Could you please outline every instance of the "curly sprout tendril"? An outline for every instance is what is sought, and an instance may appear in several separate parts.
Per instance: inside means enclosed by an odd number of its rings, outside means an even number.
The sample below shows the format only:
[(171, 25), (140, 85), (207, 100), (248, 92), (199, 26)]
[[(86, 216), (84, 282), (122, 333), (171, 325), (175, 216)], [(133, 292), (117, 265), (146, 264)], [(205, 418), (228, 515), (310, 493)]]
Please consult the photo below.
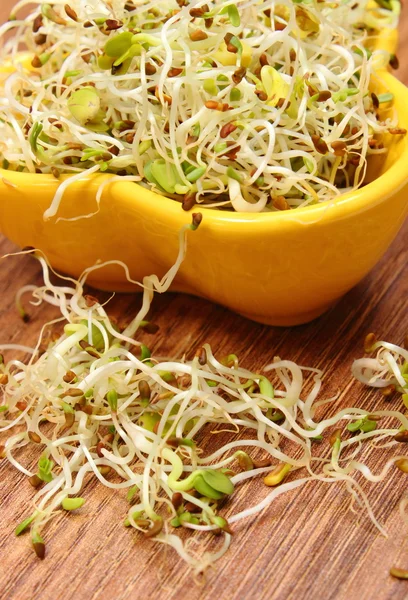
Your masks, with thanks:
[[(337, 399), (320, 399), (323, 372), (277, 357), (258, 371), (245, 370), (234, 353), (217, 360), (207, 343), (190, 359), (177, 360), (152, 356), (150, 350), (134, 338), (140, 327), (149, 328), (146, 317), (154, 291), (166, 291), (184, 257), (186, 229), (196, 229), (201, 218), (196, 214), (192, 223), (180, 233), (180, 251), (175, 265), (161, 281), (153, 276), (143, 280), (144, 299), (141, 311), (122, 332), (107, 312), (107, 306), (83, 292), (87, 277), (94, 268), (86, 270), (78, 282), (66, 277), (61, 284), (52, 284), (46, 260), (37, 252), (45, 283), (41, 288), (25, 287), (23, 291), (32, 293), (34, 305), (45, 302), (60, 308), (61, 316), (50, 323), (63, 325), (63, 332), (45, 344), (45, 326), (36, 347), (1, 344), (0, 351), (29, 352), (31, 356), (27, 362), (14, 359), (0, 364), (1, 403), (0, 408), (0, 433), (8, 438), (0, 449), (0, 455), (25, 476), (36, 491), (31, 512), (16, 528), (16, 536), (30, 531), (32, 546), (39, 559), (45, 558), (46, 524), (61, 511), (86, 510), (86, 481), (90, 474), (113, 492), (127, 497), (129, 508), (123, 524), (158, 542), (170, 546), (197, 572), (201, 572), (225, 554), (241, 521), (261, 513), (280, 495), (314, 481), (336, 484), (344, 483), (351, 494), (354, 506), (366, 511), (373, 524), (385, 534), (371, 508), (361, 479), (373, 484), (384, 480), (394, 466), (408, 473), (408, 460), (400, 443), (408, 441), (408, 418), (402, 411), (385, 408), (370, 412), (361, 408), (346, 407), (325, 417), (326, 405)], [(391, 384), (407, 395), (408, 352), (401, 347), (367, 337), (366, 350), (377, 352), (376, 358), (361, 358), (354, 363), (353, 373), (362, 383), (384, 389)], [(380, 472), (374, 474), (367, 464), (367, 453), (378, 452), (377, 443), (396, 452), (385, 460)], [(216, 550), (197, 553), (189, 542), (195, 537), (221, 533)], [(239, 486), (247, 490), (244, 502), (236, 506), (235, 491)], [(264, 485), (265, 494), (251, 494), (251, 485)], [(20, 315), (26, 317), (19, 295)], [(187, 529), (191, 539), (179, 533)], [(34, 468), (31, 458), (38, 454)], [(29, 457), (21, 450), (30, 449)]]

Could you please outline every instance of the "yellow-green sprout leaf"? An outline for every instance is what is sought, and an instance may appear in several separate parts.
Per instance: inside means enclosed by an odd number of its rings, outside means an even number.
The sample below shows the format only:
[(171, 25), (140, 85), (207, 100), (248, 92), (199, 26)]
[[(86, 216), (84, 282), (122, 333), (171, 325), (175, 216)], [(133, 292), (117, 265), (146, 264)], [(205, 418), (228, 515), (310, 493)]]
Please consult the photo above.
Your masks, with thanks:
[(92, 87), (86, 87), (72, 93), (68, 101), (68, 108), (71, 114), (80, 124), (84, 125), (96, 117), (100, 109), (101, 102), (97, 91)]
[(85, 499), (78, 497), (76, 498), (64, 498), (64, 499), (61, 504), (63, 509), (67, 511), (71, 511), (76, 510), (80, 508), (84, 505), (85, 501)]
[(281, 98), (286, 98), (288, 94), (290, 86), (283, 78), (281, 74), (274, 68), (271, 66), (267, 65), (262, 67), (261, 72), (261, 80), (266, 93), (268, 97), (267, 102), (270, 106), (276, 106)]
[(132, 41), (133, 35), (131, 32), (123, 32), (112, 37), (106, 44), (104, 49), (106, 56), (113, 58), (117, 58), (121, 56), (130, 49), (132, 45)]

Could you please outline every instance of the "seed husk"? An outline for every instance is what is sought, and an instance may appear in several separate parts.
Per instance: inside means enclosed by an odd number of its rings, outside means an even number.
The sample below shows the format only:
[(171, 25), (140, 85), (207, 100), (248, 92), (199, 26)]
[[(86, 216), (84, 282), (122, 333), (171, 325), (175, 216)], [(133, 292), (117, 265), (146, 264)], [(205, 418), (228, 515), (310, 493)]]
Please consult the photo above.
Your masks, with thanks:
[(312, 135), (311, 138), (315, 148), (318, 153), (322, 154), (326, 154), (329, 150), (327, 145), (325, 141), (317, 135)]
[(284, 196), (277, 196), (272, 198), (272, 205), (278, 210), (288, 210), (290, 207)]
[(394, 436), (394, 440), (398, 442), (404, 443), (408, 443), (408, 430), (404, 430), (406, 431), (401, 431)]
[(43, 24), (43, 17), (40, 13), (39, 15), (37, 15), (33, 22), (33, 28), (32, 26), (33, 33), (37, 33), (42, 26)]
[(246, 68), (244, 67), (239, 67), (239, 68), (235, 70), (232, 76), (232, 80), (236, 86), (237, 85), (238, 85), (246, 75)]
[(268, 467), (272, 465), (272, 460), (270, 459), (262, 459), (258, 460), (256, 459), (252, 459), (253, 465), (253, 466), (255, 469), (264, 468)]
[(197, 41), (201, 41), (207, 39), (208, 37), (207, 33), (202, 30), (198, 29), (194, 31), (189, 35), (191, 41), (195, 42)]
[(181, 493), (180, 492), (177, 492), (173, 493), (171, 501), (175, 510), (177, 510), (182, 506), (183, 502), (183, 497)]
[(28, 481), (31, 486), (35, 488), (39, 487), (43, 482), (38, 476), (37, 474), (33, 475), (34, 476), (29, 477)]
[(224, 139), (227, 137), (237, 129), (237, 125), (236, 125), (232, 122), (230, 123), (228, 123), (223, 126), (220, 131), (220, 138)]
[(138, 385), (138, 388), (141, 400), (148, 403), (150, 401), (151, 395), (151, 390), (150, 386), (147, 381), (143, 380), (141, 380)]
[(27, 402), (23, 401), (19, 401), (16, 403), (16, 407), (19, 410), (23, 412), (27, 407)]
[(8, 382), (8, 375), (6, 374), (1, 374), (0, 377), (0, 385), (6, 385)]
[(408, 570), (404, 570), (399, 568), (394, 567), (390, 569), (390, 575), (396, 578), (406, 580), (408, 579)]
[(41, 443), (41, 438), (36, 432), (32, 431), (28, 431), (28, 436), (31, 441), (38, 444)]
[(367, 334), (364, 340), (364, 350), (367, 354), (368, 353), (372, 352), (373, 348), (373, 345), (377, 342), (377, 338), (376, 334), (371, 332), (372, 333)]
[(154, 521), (152, 526), (149, 529), (144, 532), (144, 537), (149, 538), (153, 537), (157, 535), (162, 531), (163, 527), (163, 520), (160, 518)]
[(329, 443), (332, 448), (338, 440), (341, 440), (341, 435), (342, 431), (341, 429), (337, 429), (333, 431), (329, 438)]
[(205, 365), (207, 362), (207, 354), (205, 348), (200, 348), (196, 353), (196, 357), (198, 357), (198, 361), (200, 365)]
[(389, 64), (393, 70), (394, 68), (395, 70), (399, 68), (399, 61), (398, 57), (394, 54), (392, 54), (390, 55)]
[(387, 398), (388, 398), (394, 394), (396, 390), (396, 386), (393, 384), (391, 384), (383, 388), (381, 388), (381, 394)]
[(4, 445), (0, 445), (0, 459), (6, 458), (5, 457), (5, 447)]
[(407, 129), (403, 128), (389, 128), (388, 131), (390, 134), (395, 135), (406, 135), (407, 131)]
[(195, 206), (196, 202), (196, 194), (194, 193), (187, 193), (184, 197), (182, 202), (182, 206), (183, 210), (188, 211), (192, 209)]
[(320, 92), (319, 92), (318, 96), (316, 99), (317, 102), (324, 102), (331, 98), (331, 92), (328, 90), (324, 90)]
[(76, 374), (72, 371), (70, 370), (66, 372), (66, 373), (63, 377), (63, 381), (66, 383), (73, 383), (76, 379)]
[(47, 41), (47, 36), (44, 34), (37, 34), (39, 35), (35, 36), (34, 41), (36, 45), (44, 45)]
[(64, 7), (65, 12), (69, 18), (70, 18), (76, 22), (78, 21), (78, 16), (76, 12), (70, 5), (66, 4)]
[(408, 459), (404, 458), (396, 460), (395, 462), (395, 466), (400, 470), (405, 473), (408, 473)]

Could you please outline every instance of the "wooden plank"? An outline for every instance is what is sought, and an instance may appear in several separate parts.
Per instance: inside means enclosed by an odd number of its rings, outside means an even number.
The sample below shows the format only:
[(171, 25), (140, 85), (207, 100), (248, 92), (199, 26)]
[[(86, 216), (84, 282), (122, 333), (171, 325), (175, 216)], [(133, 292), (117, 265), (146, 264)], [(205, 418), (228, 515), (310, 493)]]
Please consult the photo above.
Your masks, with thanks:
[[(205, 587), (196, 586), (190, 572), (173, 553), (152, 542), (146, 542), (120, 524), (128, 507), (123, 495), (114, 494), (90, 480), (84, 492), (88, 502), (79, 515), (60, 515), (52, 521), (45, 531), (48, 555), (44, 562), (37, 562), (24, 538), (15, 539), (13, 527), (26, 516), (33, 492), (25, 480), (3, 461), (0, 465), (0, 556), (0, 598), (6, 600), (83, 600), (147, 598), (199, 600), (216, 597), (223, 599), (307, 599), (311, 598), (368, 600), (403, 599), (408, 598), (408, 583), (394, 580), (387, 573), (392, 564), (408, 567), (408, 543), (398, 512), (398, 501), (406, 489), (405, 476), (398, 471), (392, 473), (386, 484), (365, 487), (374, 512), (389, 532), (388, 540), (379, 535), (364, 513), (358, 519), (350, 510), (350, 498), (344, 487), (313, 483), (283, 496), (257, 518), (246, 520), (237, 526), (230, 551), (207, 576)], [(324, 392), (327, 397), (342, 389), (344, 393), (329, 410), (333, 412), (350, 403), (372, 409), (384, 403), (382, 397), (351, 381), (350, 367), (353, 359), (361, 355), (361, 340), (368, 331), (375, 330), (381, 337), (400, 342), (408, 329), (407, 303), (408, 287), (407, 249), (408, 223), (383, 259), (367, 278), (347, 295), (328, 313), (314, 323), (295, 328), (268, 328), (248, 321), (206, 301), (171, 293), (155, 300), (152, 314), (161, 327), (160, 334), (149, 340), (150, 346), (161, 355), (181, 356), (185, 352), (191, 355), (202, 342), (209, 342), (219, 356), (233, 350), (247, 367), (258, 369), (277, 355), (330, 370), (331, 376), (325, 383)], [(0, 321), (1, 341), (31, 343), (35, 340), (39, 327), (56, 313), (47, 306), (32, 310), (32, 321), (25, 326), (15, 313), (14, 296), (21, 285), (41, 282), (38, 266), (32, 259), (18, 257), (5, 260), (0, 264)], [(140, 301), (140, 296), (123, 296), (115, 300), (115, 311), (124, 316), (133, 314)], [(242, 488), (236, 501), (244, 506), (246, 494), (262, 496), (264, 490), (260, 482)], [(401, 56), (408, 56), (408, 20), (405, 16), (401, 29)], [(385, 460), (385, 452), (376, 450), (371, 465), (377, 473)], [(0, 243), (0, 254), (15, 249), (3, 238)], [(1, 0), (0, 21), (12, 2)], [(400, 69), (400, 77), (408, 83), (408, 66)], [(391, 406), (399, 408), (396, 400)]]

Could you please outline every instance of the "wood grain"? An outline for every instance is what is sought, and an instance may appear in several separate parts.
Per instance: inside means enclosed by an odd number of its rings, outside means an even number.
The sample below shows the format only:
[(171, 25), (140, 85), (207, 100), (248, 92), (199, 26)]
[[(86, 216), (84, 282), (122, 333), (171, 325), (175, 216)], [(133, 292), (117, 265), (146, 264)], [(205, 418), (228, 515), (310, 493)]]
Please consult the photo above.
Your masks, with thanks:
[[(121, 524), (126, 508), (126, 500), (90, 480), (84, 492), (88, 502), (79, 515), (59, 515), (45, 531), (48, 555), (44, 562), (37, 562), (24, 538), (14, 538), (14, 526), (27, 515), (33, 491), (22, 477), (3, 461), (0, 466), (0, 565), (0, 600), (122, 600), (156, 598), (164, 600), (250, 599), (265, 600), (297, 599), (378, 600), (408, 598), (408, 583), (392, 579), (388, 574), (391, 564), (408, 568), (408, 542), (398, 511), (398, 502), (406, 488), (406, 479), (399, 471), (392, 474), (386, 483), (366, 487), (373, 510), (390, 535), (388, 539), (381, 537), (364, 514), (357, 518), (350, 510), (350, 499), (344, 487), (313, 483), (283, 496), (256, 519), (248, 519), (237, 526), (231, 550), (207, 576), (205, 587), (196, 585), (189, 571), (173, 553), (126, 530)], [(247, 367), (259, 369), (277, 354), (310, 366), (321, 367), (332, 374), (325, 384), (324, 393), (329, 396), (343, 389), (331, 412), (349, 404), (373, 408), (383, 404), (383, 398), (352, 381), (350, 367), (353, 359), (361, 355), (361, 339), (369, 331), (375, 330), (381, 337), (401, 342), (408, 328), (408, 285), (407, 244), (408, 228), (407, 223), (390, 249), (370, 275), (328, 313), (313, 323), (295, 328), (271, 328), (255, 324), (201, 299), (168, 293), (154, 301), (153, 315), (162, 328), (157, 336), (149, 338), (149, 344), (157, 353), (175, 356), (193, 352), (203, 341), (211, 343), (216, 353), (236, 352)], [(40, 325), (54, 314), (48, 306), (33, 310), (31, 323), (25, 325), (19, 320), (14, 307), (14, 295), (21, 285), (41, 282), (37, 264), (29, 258), (14, 257), (0, 262), (0, 328), (2, 341), (30, 343), (36, 339)], [(115, 312), (123, 316), (132, 314), (141, 301), (139, 296), (122, 296), (115, 299)], [(262, 495), (262, 486), (255, 483), (242, 489), (237, 495), (237, 504), (245, 505), (245, 495)], [(406, 11), (401, 28), (401, 57), (408, 57), (408, 16)], [(377, 472), (385, 460), (385, 451), (373, 452), (372, 466)], [(1, 0), (0, 21), (4, 19), (12, 4), (11, 0)], [(15, 248), (3, 238), (0, 244), (1, 255)], [(408, 65), (398, 75), (408, 83)], [(391, 406), (400, 407), (396, 399)]]

